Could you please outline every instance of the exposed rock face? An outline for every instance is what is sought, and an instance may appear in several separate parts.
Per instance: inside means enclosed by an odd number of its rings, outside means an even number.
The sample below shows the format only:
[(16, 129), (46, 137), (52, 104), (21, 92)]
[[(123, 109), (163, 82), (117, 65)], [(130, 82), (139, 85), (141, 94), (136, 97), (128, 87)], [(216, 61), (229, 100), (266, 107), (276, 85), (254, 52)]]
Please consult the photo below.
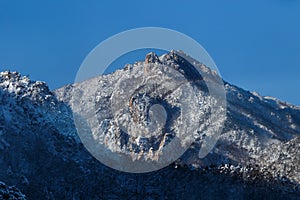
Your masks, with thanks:
[[(19, 73), (5, 72), (0, 73), (0, 179), (10, 185), (16, 185), (30, 199), (177, 199), (222, 198), (235, 199), (240, 198), (255, 199), (298, 199), (300, 194), (300, 159), (300, 144), (299, 140), (300, 128), (300, 107), (291, 105), (269, 97), (262, 97), (225, 82), (228, 104), (227, 117), (223, 131), (217, 144), (211, 153), (203, 159), (198, 158), (198, 154), (205, 134), (199, 133), (191, 147), (179, 160), (165, 168), (158, 171), (145, 174), (130, 174), (117, 171), (104, 166), (87, 152), (79, 140), (73, 120), (72, 105), (74, 92), (84, 96), (80, 89), (93, 82), (99, 87), (92, 105), (97, 114), (106, 110), (105, 115), (99, 115), (99, 121), (103, 119), (118, 120), (109, 108), (116, 84), (122, 76), (138, 66), (132, 64), (125, 69), (81, 83), (63, 87), (53, 92), (49, 91), (45, 83), (32, 81), (26, 77), (21, 77)], [(101, 128), (109, 131), (105, 134), (109, 148), (121, 150), (131, 147), (132, 151), (149, 150), (156, 147), (154, 143), (148, 143), (143, 140), (134, 140), (123, 132), (112, 129), (115, 124), (107, 120), (102, 122)], [(183, 58), (172, 52), (159, 57), (153, 54), (147, 56), (146, 63), (160, 63), (179, 71), (187, 79), (198, 83), (199, 93), (207, 93), (207, 86), (201, 82), (191, 65)], [(148, 123), (151, 116), (141, 111), (149, 109), (156, 103), (151, 96), (145, 96), (141, 93), (131, 97), (129, 113), (135, 116), (140, 123)], [(214, 77), (215, 73), (200, 63), (196, 63), (204, 72)], [(195, 102), (199, 102), (203, 96), (199, 95)], [(9, 188), (0, 184), (0, 197), (2, 187)], [(205, 101), (201, 101), (201, 105), (205, 105)], [(168, 109), (166, 113), (168, 119)]]
[(147, 54), (145, 59), (145, 63), (160, 63), (159, 57), (153, 52)]

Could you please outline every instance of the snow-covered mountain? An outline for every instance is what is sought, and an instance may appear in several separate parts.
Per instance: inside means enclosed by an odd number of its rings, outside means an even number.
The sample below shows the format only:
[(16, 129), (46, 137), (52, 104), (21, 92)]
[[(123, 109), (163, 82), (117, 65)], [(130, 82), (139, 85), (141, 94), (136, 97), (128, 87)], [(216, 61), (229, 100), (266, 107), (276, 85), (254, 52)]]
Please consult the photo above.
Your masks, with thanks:
[[(80, 83), (65, 86), (54, 91), (50, 91), (45, 83), (31, 80), (27, 77), (23, 77), (17, 72), (0, 72), (0, 179), (10, 185), (16, 185), (30, 199), (127, 199), (178, 199), (221, 198), (226, 199), (249, 198), (291, 198), (298, 199), (300, 191), (300, 107), (289, 104), (270, 97), (263, 97), (255, 93), (246, 91), (224, 81), (227, 100), (227, 115), (222, 132), (218, 141), (211, 152), (205, 158), (199, 158), (205, 132), (198, 131), (190, 148), (175, 162), (161, 170), (144, 174), (133, 174), (120, 172), (107, 167), (99, 162), (85, 149), (78, 136), (73, 118), (73, 112), (78, 112), (80, 108), (74, 106), (74, 101), (88, 96), (90, 85), (97, 86), (92, 106), (86, 105), (85, 109), (94, 109), (98, 113), (107, 113), (107, 115), (99, 115), (101, 120), (108, 119), (112, 121), (102, 125), (102, 129), (98, 133), (104, 137), (108, 149), (125, 153), (132, 151), (137, 152), (150, 152), (151, 147), (158, 143), (139, 143), (135, 140), (117, 131), (119, 127), (114, 127), (113, 120), (118, 120), (120, 115), (113, 115), (111, 109), (111, 97), (116, 93), (115, 89), (123, 76), (137, 70), (145, 62), (138, 62), (114, 73), (94, 78)], [(186, 79), (194, 80), (195, 73), (190, 70), (189, 62), (174, 51), (159, 57), (152, 53), (146, 56), (145, 63), (160, 63), (172, 69), (178, 70)], [(197, 87), (199, 92), (198, 98), (193, 100), (203, 106), (213, 101), (205, 100), (206, 86), (200, 83)], [(200, 63), (195, 61), (208, 76), (210, 80), (217, 76), (214, 72)], [(156, 141), (163, 146), (166, 139)], [(167, 115), (170, 110), (166, 109)], [(193, 113), (198, 114), (195, 109)]]

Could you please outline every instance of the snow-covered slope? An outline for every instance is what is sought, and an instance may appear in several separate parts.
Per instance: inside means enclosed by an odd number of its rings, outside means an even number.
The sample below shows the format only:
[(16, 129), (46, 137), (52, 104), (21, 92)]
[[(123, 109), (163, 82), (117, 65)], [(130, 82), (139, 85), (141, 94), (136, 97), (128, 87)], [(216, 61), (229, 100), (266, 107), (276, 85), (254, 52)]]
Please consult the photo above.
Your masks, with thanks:
[[(204, 158), (198, 158), (204, 135), (200, 133), (194, 137), (195, 141), (182, 157), (174, 163), (165, 168), (158, 171), (145, 174), (130, 174), (119, 172), (104, 166), (89, 154), (79, 140), (73, 120), (73, 111), (79, 108), (71, 108), (74, 103), (74, 94), (84, 96), (88, 85), (96, 85), (98, 89), (92, 105), (97, 112), (107, 111), (109, 119), (110, 113), (109, 100), (119, 79), (132, 68), (139, 64), (136, 63), (114, 73), (88, 80), (84, 82), (65, 86), (53, 92), (49, 91), (45, 83), (32, 81), (16, 72), (0, 72), (0, 179), (10, 185), (16, 185), (30, 199), (100, 199), (163, 199), (167, 198), (174, 199), (225, 198), (231, 199), (244, 198), (248, 199), (255, 198), (298, 198), (300, 194), (300, 140), (300, 108), (270, 97), (262, 97), (255, 93), (249, 92), (225, 82), (227, 101), (227, 115), (223, 130), (217, 143), (212, 151)], [(146, 62), (159, 62), (175, 69), (182, 69), (187, 78), (193, 79), (193, 71), (186, 71), (187, 61), (172, 52), (168, 54), (158, 57), (154, 53), (146, 57)], [(107, 137), (109, 148), (118, 150), (119, 141), (121, 137), (113, 137), (116, 132), (110, 131)], [(198, 63), (203, 71), (213, 77), (217, 75), (208, 68)], [(206, 92), (205, 85), (201, 85), (200, 92)], [(133, 145), (128, 142), (127, 147)], [(136, 146), (138, 151), (141, 146)]]
[[(300, 107), (291, 105), (273, 98), (260, 96), (256, 93), (252, 93), (225, 82), (225, 86), (227, 95), (227, 119), (222, 133), (217, 144), (211, 153), (204, 159), (198, 159), (199, 150), (201, 150), (201, 134), (196, 136), (196, 141), (181, 159), (182, 164), (192, 165), (197, 168), (210, 165), (219, 165), (223, 163), (229, 163), (236, 166), (241, 166), (254, 165), (258, 166), (262, 173), (267, 169), (273, 168), (269, 171), (275, 178), (286, 177), (300, 184), (300, 170), (299, 153), (300, 145), (299, 141), (300, 133)], [(73, 100), (81, 99), (77, 96), (77, 93), (84, 97), (89, 97), (90, 95), (81, 93), (90, 92), (85, 88), (90, 88), (91, 85), (96, 85), (98, 89), (95, 97), (90, 97), (96, 99), (96, 108), (98, 112), (102, 112), (108, 115), (102, 118), (112, 119), (110, 103), (117, 84), (124, 74), (129, 73), (130, 69), (140, 67), (139, 62), (132, 65), (127, 65), (125, 70), (119, 70), (115, 73), (95, 78), (76, 85), (64, 87), (55, 91), (59, 99), (67, 103), (71, 106)], [(170, 54), (163, 55), (159, 58), (153, 53), (147, 55), (146, 62), (161, 63), (165, 65), (178, 70), (188, 68), (188, 62), (173, 52), (168, 53)], [(105, 132), (102, 134), (107, 135), (110, 146), (116, 144), (115, 148), (121, 143), (122, 137), (115, 138), (110, 135), (118, 134), (115, 132)], [(215, 74), (211, 70), (200, 63), (195, 63), (201, 66), (202, 73)], [(195, 76), (195, 72), (185, 71), (187, 77), (192, 78)], [(205, 104), (206, 100), (200, 98), (194, 100)], [(86, 100), (87, 102), (94, 101), (93, 100)], [(202, 92), (200, 96), (205, 96)], [(201, 91), (205, 90), (204, 86)], [(196, 112), (200, 112), (199, 108)]]
[(0, 73), (0, 103), (1, 101), (0, 112), (1, 121), (6, 123), (2, 124), (3, 133), (6, 128), (10, 127), (14, 128), (13, 132), (21, 134), (29, 130), (32, 125), (36, 125), (40, 127), (47, 126), (51, 123), (53, 127), (58, 130), (61, 134), (71, 136), (76, 138), (73, 126), (66, 126), (66, 122), (72, 124), (72, 118), (68, 112), (68, 107), (64, 104), (58, 101), (45, 83), (40, 81), (32, 81), (26, 76), (21, 77), (20, 73), (7, 71)]

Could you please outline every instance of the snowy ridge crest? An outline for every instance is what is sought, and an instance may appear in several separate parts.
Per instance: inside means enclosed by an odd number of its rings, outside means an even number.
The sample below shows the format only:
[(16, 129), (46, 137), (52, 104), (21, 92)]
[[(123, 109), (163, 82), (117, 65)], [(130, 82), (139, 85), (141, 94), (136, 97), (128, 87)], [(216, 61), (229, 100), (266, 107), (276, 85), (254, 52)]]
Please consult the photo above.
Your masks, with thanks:
[(3, 71), (5, 72), (0, 72), (0, 87), (3, 92), (7, 92), (18, 98), (26, 98), (26, 97), (30, 98), (36, 102), (44, 102), (51, 99), (53, 102), (53, 95), (51, 91), (49, 89), (46, 83), (41, 81), (34, 81), (30, 80), (27, 76), (21, 76), (21, 74), (17, 72)]

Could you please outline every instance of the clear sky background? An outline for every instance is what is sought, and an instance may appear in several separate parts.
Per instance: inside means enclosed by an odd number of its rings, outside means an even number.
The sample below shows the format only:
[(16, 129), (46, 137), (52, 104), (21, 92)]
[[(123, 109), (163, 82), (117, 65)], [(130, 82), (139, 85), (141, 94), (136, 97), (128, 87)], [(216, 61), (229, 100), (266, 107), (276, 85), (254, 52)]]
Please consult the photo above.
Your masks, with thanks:
[(26, 1), (0, 0), (0, 71), (8, 69), (18, 71), (25, 75), (29, 75), (31, 79), (46, 81), (51, 89), (54, 89), (74, 81), (76, 73), (82, 61), (93, 48), (102, 41), (115, 34), (128, 29), (147, 26), (155, 26), (173, 29), (184, 33), (198, 41), (208, 52), (216, 63), (224, 79), (247, 90), (256, 91), (263, 95), (273, 96), (300, 106), (300, 0), (238, 0), (176, 1), (158, 1), (154, 0), (124, 1), (88, 1)]

